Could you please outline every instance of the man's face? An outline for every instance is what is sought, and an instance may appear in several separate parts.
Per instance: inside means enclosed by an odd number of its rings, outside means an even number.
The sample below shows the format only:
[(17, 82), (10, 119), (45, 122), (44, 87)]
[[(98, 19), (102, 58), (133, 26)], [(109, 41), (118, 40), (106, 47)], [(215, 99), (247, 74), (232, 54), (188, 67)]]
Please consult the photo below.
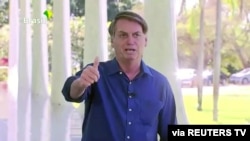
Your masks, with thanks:
[(140, 61), (142, 57), (144, 48), (146, 46), (147, 40), (146, 36), (143, 32), (142, 28), (140, 24), (134, 21), (129, 20), (125, 19), (122, 19), (118, 20), (115, 27), (115, 31), (114, 35), (111, 40), (111, 44), (114, 49), (115, 49), (116, 57), (118, 59), (124, 61), (130, 61), (135, 60)]

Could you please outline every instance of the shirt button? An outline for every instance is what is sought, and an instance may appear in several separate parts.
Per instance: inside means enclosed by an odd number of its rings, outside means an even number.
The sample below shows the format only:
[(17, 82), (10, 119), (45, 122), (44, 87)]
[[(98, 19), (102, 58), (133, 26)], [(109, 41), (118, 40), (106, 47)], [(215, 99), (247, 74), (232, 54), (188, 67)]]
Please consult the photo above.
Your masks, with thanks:
[(129, 83), (130, 84), (132, 84), (131, 80)]
[(129, 125), (133, 124), (131, 123), (133, 122), (128, 122)]
[(131, 107), (130, 109), (127, 110), (132, 111)]
[(119, 73), (122, 74), (122, 72)]
[(129, 98), (132, 98), (131, 94), (130, 96), (129, 94)]
[(127, 139), (130, 139), (130, 136), (127, 136)]

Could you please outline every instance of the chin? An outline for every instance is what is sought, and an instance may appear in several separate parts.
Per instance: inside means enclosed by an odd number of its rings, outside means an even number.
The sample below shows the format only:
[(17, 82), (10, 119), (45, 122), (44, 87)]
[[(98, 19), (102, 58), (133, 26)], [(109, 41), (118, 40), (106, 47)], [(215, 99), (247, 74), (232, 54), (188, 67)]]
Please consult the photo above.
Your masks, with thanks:
[(126, 57), (125, 60), (132, 61), (138, 60), (138, 58), (136, 57)]

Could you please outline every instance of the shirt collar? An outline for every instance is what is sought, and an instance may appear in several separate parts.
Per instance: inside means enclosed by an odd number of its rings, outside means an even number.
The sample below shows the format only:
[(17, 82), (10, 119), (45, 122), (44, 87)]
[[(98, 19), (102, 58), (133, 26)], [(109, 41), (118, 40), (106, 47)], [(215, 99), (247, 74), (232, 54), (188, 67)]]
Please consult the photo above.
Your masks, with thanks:
[[(107, 71), (109, 75), (113, 75), (112, 74), (120, 72), (121, 70), (119, 66), (118, 61), (116, 59), (115, 57), (114, 60), (113, 58), (108, 66)], [(145, 61), (141, 61), (141, 73), (144, 74), (144, 73), (149, 75), (152, 76), (152, 74), (149, 68), (144, 62)]]

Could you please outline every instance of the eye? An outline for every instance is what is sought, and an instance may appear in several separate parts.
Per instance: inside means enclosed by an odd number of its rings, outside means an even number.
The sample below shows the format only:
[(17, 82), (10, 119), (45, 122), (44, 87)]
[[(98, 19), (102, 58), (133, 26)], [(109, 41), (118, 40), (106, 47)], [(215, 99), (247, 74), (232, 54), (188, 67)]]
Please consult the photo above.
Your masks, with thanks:
[(123, 33), (118, 35), (120, 36), (118, 37), (122, 38), (126, 38), (127, 36), (127, 34)]
[(142, 35), (139, 33), (135, 33), (132, 35), (136, 38)]

